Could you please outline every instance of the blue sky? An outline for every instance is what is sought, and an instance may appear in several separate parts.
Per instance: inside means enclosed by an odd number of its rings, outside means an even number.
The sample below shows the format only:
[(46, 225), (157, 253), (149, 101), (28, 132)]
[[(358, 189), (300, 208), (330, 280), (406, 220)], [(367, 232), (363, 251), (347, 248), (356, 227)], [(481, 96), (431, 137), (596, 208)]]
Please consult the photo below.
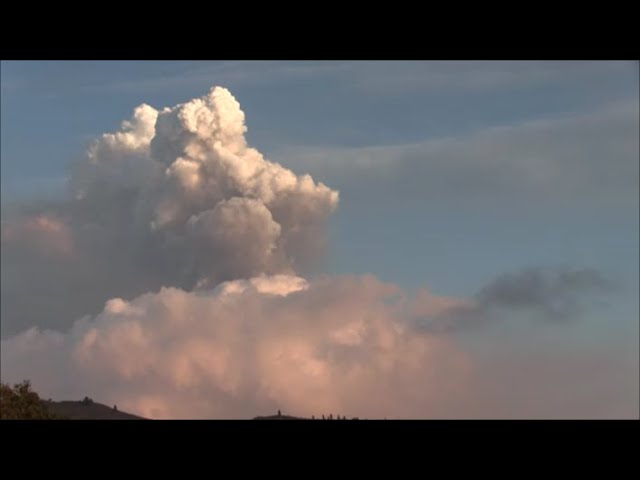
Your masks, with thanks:
[[(329, 61), (319, 62), (133, 62), (1, 62), (1, 180), (3, 211), (15, 204), (64, 194), (66, 176), (73, 161), (80, 159), (90, 141), (106, 132), (115, 132), (142, 102), (161, 110), (203, 95), (215, 84), (230, 89), (246, 115), (248, 143), (269, 158), (299, 174), (307, 173), (340, 192), (340, 204), (329, 220), (329, 248), (319, 268), (301, 274), (312, 278), (318, 274), (348, 275), (369, 273), (408, 290), (423, 286), (438, 294), (466, 299), (504, 273), (542, 267), (592, 268), (617, 283), (618, 291), (587, 308), (579, 322), (558, 325), (552, 329), (517, 322), (469, 334), (471, 349), (516, 355), (547, 350), (570, 366), (572, 354), (586, 348), (620, 362), (613, 372), (637, 372), (640, 315), (638, 303), (639, 275), (639, 62), (498, 61), (412, 62)], [(638, 383), (620, 374), (625, 396), (638, 398)], [(538, 365), (546, 372), (545, 355), (538, 355)], [(97, 295), (91, 302), (106, 301)]]
[[(609, 270), (633, 286), (638, 283), (638, 205), (637, 160), (629, 157), (635, 152), (615, 150), (621, 141), (637, 144), (638, 94), (638, 63), (631, 62), (98, 62), (2, 62), (2, 200), (60, 189), (70, 162), (80, 155), (90, 139), (114, 129), (142, 101), (157, 108), (188, 100), (217, 83), (232, 90), (247, 116), (249, 142), (270, 158), (298, 172), (307, 171), (341, 191), (341, 204), (331, 223), (331, 250), (324, 269), (333, 273), (370, 272), (409, 287), (426, 283), (437, 291), (467, 295), (493, 274), (527, 265), (586, 264)], [(400, 160), (412, 146), (448, 139), (463, 145), (446, 161), (455, 166), (456, 155), (473, 156), (473, 145), (463, 146), (470, 138), (494, 127), (523, 127), (520, 135), (529, 151), (508, 150), (503, 165), (519, 165), (519, 155), (550, 155), (546, 167), (552, 177), (564, 154), (575, 156), (575, 173), (593, 168), (598, 176), (563, 196), (534, 187), (522, 199), (518, 193), (520, 178), (513, 178), (514, 189), (499, 189), (487, 182), (474, 186), (471, 178), (451, 183), (454, 174), (439, 166), (430, 171), (428, 158), (415, 176)], [(580, 158), (581, 151), (571, 152), (566, 143), (579, 142), (583, 134), (596, 135), (603, 152), (621, 156), (610, 168), (619, 170), (619, 163), (631, 173), (630, 185), (619, 186), (615, 174), (609, 186), (597, 188), (607, 157)], [(527, 142), (526, 123), (564, 120), (567, 130), (545, 139), (558, 145)], [(627, 112), (617, 123), (604, 120), (590, 130), (571, 127), (572, 120), (619, 107)], [(401, 174), (388, 176), (387, 184), (374, 174), (383, 167)], [(352, 166), (364, 152), (375, 160), (358, 168)], [(412, 177), (411, 195), (407, 198), (404, 182)], [(510, 142), (508, 131), (495, 142)], [(428, 190), (438, 182), (444, 187), (433, 193)], [(562, 190), (561, 181), (551, 189)]]

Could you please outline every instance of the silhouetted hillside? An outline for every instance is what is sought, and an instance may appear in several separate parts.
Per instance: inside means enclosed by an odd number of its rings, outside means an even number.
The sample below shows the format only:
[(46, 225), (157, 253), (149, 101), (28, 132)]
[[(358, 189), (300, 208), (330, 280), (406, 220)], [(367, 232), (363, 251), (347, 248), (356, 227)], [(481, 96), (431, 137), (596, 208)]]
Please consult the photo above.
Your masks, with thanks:
[[(282, 415), (279, 410), (276, 415), (255, 417), (254, 420), (347, 420), (346, 416), (339, 416), (333, 417), (333, 415), (317, 417), (307, 418), (301, 417), (297, 417), (286, 415)], [(358, 418), (356, 417), (351, 420), (358, 420)]]
[(308, 420), (310, 419), (300, 417), (296, 417), (284, 415), (273, 415), (271, 416), (263, 416), (255, 417), (254, 420)]
[(62, 401), (58, 402), (52, 401), (46, 401), (44, 402), (51, 412), (66, 419), (75, 420), (145, 420), (144, 418), (120, 411), (108, 406), (85, 399), (85, 401)]

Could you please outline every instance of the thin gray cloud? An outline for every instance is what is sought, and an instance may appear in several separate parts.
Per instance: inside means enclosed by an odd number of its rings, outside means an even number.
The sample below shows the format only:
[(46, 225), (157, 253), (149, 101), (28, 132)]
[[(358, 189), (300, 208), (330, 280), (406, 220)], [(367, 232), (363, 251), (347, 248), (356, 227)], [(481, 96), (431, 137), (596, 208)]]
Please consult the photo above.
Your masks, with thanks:
[(464, 305), (455, 305), (435, 315), (417, 320), (422, 330), (434, 332), (447, 332), (484, 327), (497, 320), (519, 319), (526, 318), (549, 323), (563, 323), (578, 319), (587, 310), (592, 310), (603, 304), (602, 300), (619, 289), (620, 285), (597, 270), (590, 268), (551, 268), (531, 267), (515, 272), (509, 272), (502, 274), (478, 290), (472, 301)]
[(313, 79), (316, 84), (320, 81), (333, 81), (344, 88), (361, 94), (412, 95), (417, 93), (468, 92), (484, 92), (500, 90), (518, 91), (524, 89), (545, 86), (572, 85), (585, 83), (595, 85), (604, 80), (629, 75), (636, 66), (631, 62), (537, 61), (319, 61), (226, 61), (221, 62), (176, 62), (174, 70), (168, 62), (166, 73), (138, 79), (86, 86), (86, 91), (100, 91), (138, 93), (173, 90), (184, 87), (203, 88), (213, 83), (234, 87), (251, 85), (256, 86), (290, 82), (295, 82), (301, 79)]
[(225, 61), (221, 62), (192, 62), (189, 67), (176, 64), (174, 73), (167, 73), (163, 75), (156, 75), (152, 77), (87, 86), (83, 90), (90, 92), (136, 93), (160, 92), (184, 87), (205, 88), (213, 83), (226, 86), (266, 85), (286, 81), (294, 81), (301, 78), (318, 77), (330, 75), (339, 75), (353, 70), (353, 64), (342, 62), (293, 62), (271, 61)]
[(576, 313), (578, 306), (578, 296), (612, 291), (616, 285), (595, 269), (582, 269), (550, 271), (538, 268), (529, 268), (514, 274), (505, 274), (499, 277), (495, 281), (481, 289), (477, 296), (479, 304), (484, 310), (491, 310), (497, 308), (533, 310), (541, 313), (545, 318), (561, 320), (569, 318)]
[(540, 119), (516, 125), (491, 127), (453, 137), (433, 138), (420, 143), (354, 148), (298, 148), (278, 152), (278, 156), (302, 171), (307, 171), (345, 191), (349, 197), (400, 203), (412, 199), (427, 201), (448, 200), (476, 202), (483, 199), (535, 202), (543, 203), (618, 204), (637, 205), (639, 188), (639, 110), (637, 98), (629, 101), (606, 105), (595, 111), (556, 118)]

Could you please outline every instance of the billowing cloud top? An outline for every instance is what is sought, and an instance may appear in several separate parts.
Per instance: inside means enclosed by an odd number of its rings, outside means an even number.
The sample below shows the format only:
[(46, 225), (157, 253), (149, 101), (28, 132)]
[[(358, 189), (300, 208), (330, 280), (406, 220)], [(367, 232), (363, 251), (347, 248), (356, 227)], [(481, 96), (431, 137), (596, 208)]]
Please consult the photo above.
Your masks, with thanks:
[[(85, 155), (71, 169), (69, 199), (3, 225), (3, 299), (2, 304), (3, 334), (16, 332), (46, 317), (49, 326), (68, 328), (79, 316), (98, 312), (107, 297), (130, 298), (165, 286), (187, 289), (216, 285), (220, 282), (263, 275), (293, 274), (303, 272), (318, 261), (325, 245), (324, 222), (337, 206), (339, 193), (305, 175), (298, 175), (279, 164), (265, 159), (261, 153), (247, 145), (245, 115), (229, 90), (215, 86), (205, 96), (159, 111), (145, 103), (135, 108), (131, 119), (123, 122), (119, 131), (104, 134), (91, 143)], [(60, 291), (77, 292), (72, 301), (60, 301)], [(32, 302), (30, 291), (39, 290), (39, 302)]]
[(120, 132), (104, 135), (90, 146), (85, 159), (76, 166), (72, 178), (72, 187), (78, 209), (83, 213), (84, 221), (110, 222), (109, 229), (127, 233), (129, 240), (152, 240), (163, 263), (168, 255), (181, 265), (181, 278), (175, 279), (179, 285), (188, 286), (209, 277), (215, 281), (246, 277), (263, 273), (291, 273), (298, 262), (305, 262), (298, 254), (307, 250), (300, 246), (317, 233), (317, 228), (338, 204), (338, 193), (307, 175), (299, 176), (278, 164), (265, 159), (256, 149), (247, 146), (245, 116), (234, 96), (224, 88), (214, 86), (206, 96), (160, 111), (143, 104), (136, 108), (131, 120), (123, 122)]

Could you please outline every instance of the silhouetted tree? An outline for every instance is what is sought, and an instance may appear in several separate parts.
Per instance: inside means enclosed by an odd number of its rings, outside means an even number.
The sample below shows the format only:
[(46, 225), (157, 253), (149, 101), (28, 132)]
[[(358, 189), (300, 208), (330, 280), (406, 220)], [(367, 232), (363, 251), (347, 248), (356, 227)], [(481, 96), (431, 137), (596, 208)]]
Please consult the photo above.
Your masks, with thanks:
[(0, 419), (60, 419), (61, 417), (50, 412), (45, 402), (41, 400), (38, 394), (31, 390), (30, 381), (26, 380), (19, 384), (15, 384), (12, 389), (8, 384), (0, 383)]

